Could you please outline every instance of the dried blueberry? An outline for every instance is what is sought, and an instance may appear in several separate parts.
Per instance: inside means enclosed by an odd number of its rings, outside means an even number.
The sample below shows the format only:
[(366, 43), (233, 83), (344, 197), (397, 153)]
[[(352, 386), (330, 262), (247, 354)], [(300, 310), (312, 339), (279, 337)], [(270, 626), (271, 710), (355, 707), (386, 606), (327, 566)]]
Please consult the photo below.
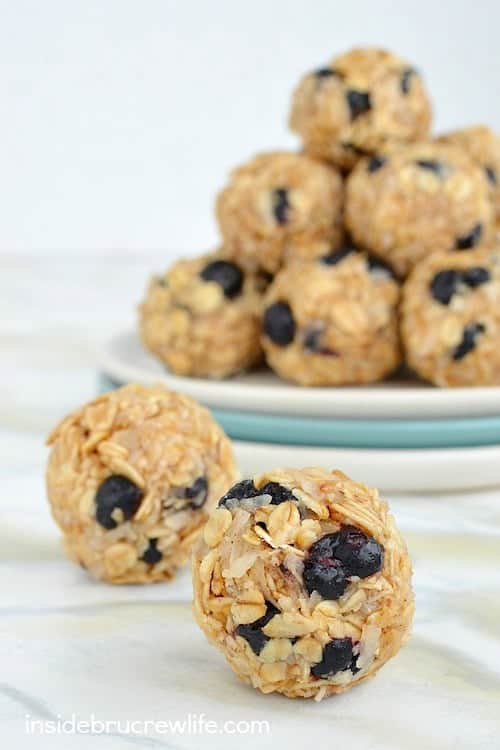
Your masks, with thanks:
[(253, 480), (243, 480), (232, 487), (219, 501), (219, 507), (227, 507), (233, 503), (229, 501), (250, 499), (264, 495), (271, 495), (271, 505), (278, 505), (286, 501), (296, 501), (297, 499), (290, 490), (276, 482), (269, 482), (265, 484), (260, 488), (256, 488)]
[(326, 678), (333, 677), (336, 673), (350, 669), (352, 664), (355, 659), (353, 652), (353, 643), (351, 638), (336, 638), (327, 643), (323, 650), (323, 656), (322, 660), (311, 668), (311, 672), (315, 677), (322, 678)]
[(240, 500), (255, 497), (257, 493), (253, 480), (247, 479), (249, 480), (242, 480), (231, 487), (221, 498), (218, 503), (218, 507), (227, 507), (229, 500)]
[(292, 311), (288, 303), (284, 302), (276, 302), (265, 310), (263, 322), (263, 329), (265, 333), (273, 342), (279, 346), (286, 346), (293, 341), (295, 334), (295, 323)]
[(349, 575), (359, 576), (361, 578), (365, 578), (372, 575), (381, 570), (383, 564), (384, 554), (382, 546), (374, 539), (355, 527), (351, 526), (343, 526), (340, 532), (341, 537), (338, 545), (335, 551), (335, 557), (342, 562)]
[(208, 481), (203, 475), (202, 477), (197, 478), (191, 487), (187, 488), (184, 493), (184, 497), (189, 501), (189, 505), (194, 509), (200, 509), (205, 503), (208, 496)]
[(393, 269), (386, 263), (377, 257), (369, 254), (367, 258), (367, 262), (368, 268), (370, 272), (383, 272), (385, 276), (388, 276), (395, 279), (395, 275)]
[(103, 481), (98, 490), (95, 497), (96, 511), (96, 520), (103, 527), (109, 530), (114, 528), (118, 525), (118, 521), (113, 517), (114, 511), (119, 511), (124, 521), (131, 519), (135, 514), (138, 509), (143, 496), (142, 490), (127, 477), (120, 475), (112, 475)]
[(464, 328), (461, 342), (456, 346), (453, 352), (453, 360), (458, 361), (464, 358), (469, 353), (475, 349), (477, 336), (485, 331), (485, 326), (480, 323), (473, 323), (468, 325)]
[(303, 339), (303, 347), (308, 351), (315, 353), (319, 351), (320, 347), (320, 341), (322, 333), (322, 330), (317, 328), (312, 328), (306, 332)]
[(416, 75), (416, 71), (412, 68), (407, 68), (402, 72), (400, 80), (400, 87), (402, 95), (407, 95), (410, 91), (412, 78)]
[(338, 599), (344, 592), (348, 584), (347, 574), (343, 565), (335, 556), (336, 550), (340, 540), (340, 533), (336, 532), (324, 536), (320, 539), (310, 548), (308, 556), (304, 564), (303, 578), (306, 589), (310, 595), (315, 590), (325, 599)]
[(439, 271), (431, 281), (430, 288), (431, 293), (435, 300), (444, 305), (448, 305), (456, 292), (460, 279), (460, 273), (452, 269)]
[(443, 178), (445, 174), (446, 170), (445, 166), (442, 163), (435, 160), (420, 159), (415, 162), (417, 166), (421, 168), (434, 173), (437, 177)]
[(490, 281), (491, 277), (490, 272), (486, 268), (480, 267), (473, 267), (466, 270), (462, 273), (462, 279), (464, 283), (468, 286), (472, 288), (476, 288), (481, 285)]
[(484, 166), (484, 171), (488, 180), (492, 185), (496, 186), (497, 184), (497, 174), (494, 168), (490, 166)]
[(267, 494), (271, 495), (271, 505), (277, 505), (287, 501), (296, 501), (297, 499), (289, 489), (276, 482), (269, 482), (256, 490), (259, 495)]
[(371, 109), (371, 100), (369, 92), (355, 90), (350, 88), (346, 93), (346, 99), (349, 107), (351, 120), (355, 119), (361, 115), (367, 112)]
[(271, 602), (266, 601), (266, 613), (260, 618), (252, 623), (246, 624), (241, 624), (237, 626), (235, 631), (238, 636), (240, 636), (246, 640), (256, 655), (259, 655), (263, 647), (271, 639), (261, 631), (265, 626), (280, 610), (274, 606)]
[(481, 223), (477, 223), (473, 228), (470, 233), (457, 238), (456, 243), (456, 250), (464, 250), (469, 249), (475, 247), (478, 243), (481, 237), (483, 228)]
[(373, 173), (377, 171), (384, 166), (387, 161), (387, 158), (379, 155), (375, 155), (368, 161), (367, 169), (369, 173)]
[(278, 188), (273, 190), (272, 197), (273, 214), (278, 224), (283, 225), (287, 223), (289, 217), (290, 205), (288, 198), (288, 191), (284, 188)]
[(326, 265), (335, 265), (354, 252), (356, 249), (353, 245), (347, 244), (334, 251), (332, 251), (328, 254), (320, 258), (321, 262)]
[(343, 78), (343, 74), (336, 69), (328, 67), (323, 67), (314, 71), (314, 76), (318, 79), (323, 79), (331, 77), (336, 77)]
[(148, 564), (153, 565), (159, 562), (162, 558), (162, 552), (157, 549), (157, 538), (150, 538), (146, 549), (140, 559)]
[(305, 333), (303, 339), (303, 346), (305, 350), (316, 354), (320, 354), (326, 356), (338, 356), (338, 352), (333, 350), (328, 347), (322, 345), (321, 341), (323, 334), (323, 328), (310, 327)]
[(220, 285), (225, 296), (231, 299), (237, 296), (241, 293), (244, 278), (241, 269), (233, 263), (222, 260), (217, 260), (209, 263), (201, 272), (200, 276), (206, 281), (214, 282)]

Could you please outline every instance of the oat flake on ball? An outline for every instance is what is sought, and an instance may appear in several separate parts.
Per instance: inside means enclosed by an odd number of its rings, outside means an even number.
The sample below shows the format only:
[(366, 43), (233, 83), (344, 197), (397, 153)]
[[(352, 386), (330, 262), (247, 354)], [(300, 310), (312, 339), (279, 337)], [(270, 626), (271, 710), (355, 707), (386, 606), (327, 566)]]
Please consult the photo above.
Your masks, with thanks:
[(222, 651), (239, 678), (265, 693), (278, 692), (290, 697), (323, 697), (343, 692), (374, 675), (386, 661), (395, 655), (409, 634), (414, 608), (411, 580), (412, 569), (407, 550), (384, 501), (379, 498), (377, 491), (352, 480), (339, 471), (310, 468), (302, 470), (280, 469), (237, 484), (220, 499), (193, 551), (194, 615), (208, 639)]
[(417, 266), (404, 285), (402, 307), (402, 335), (408, 363), (420, 376), (440, 386), (461, 386), (500, 385), (500, 248), (462, 253), (453, 252), (433, 256)]
[(262, 355), (259, 339), (262, 292), (266, 283), (262, 276), (246, 272), (237, 264), (217, 253), (178, 261), (164, 275), (153, 277), (139, 311), (139, 325), (142, 340), (147, 348), (176, 374), (212, 378), (224, 378), (250, 368), (260, 360)]
[(381, 263), (349, 244), (324, 255), (314, 262), (293, 264), (281, 270), (267, 291), (264, 304), (262, 342), (268, 363), (281, 377), (303, 385), (315, 386), (370, 382), (379, 380), (396, 368), (400, 360), (397, 308), (399, 297), (399, 287), (390, 270)]
[(462, 150), (447, 144), (428, 142), (386, 151), (376, 156), (360, 161), (347, 180), (345, 218), (347, 227), (353, 237), (361, 246), (368, 247), (390, 264), (400, 276), (405, 276), (420, 261), (435, 252), (469, 250), (488, 242), (492, 235), (494, 214), (489, 187), (482, 169)]
[(191, 398), (171, 392), (160, 386), (148, 387), (129, 385), (99, 397), (65, 418), (47, 439), (52, 448), (47, 467), (47, 492), (53, 516), (62, 531), (65, 550), (69, 558), (86, 568), (92, 576), (114, 583), (147, 583), (171, 578), (178, 567), (186, 562), (193, 542), (200, 533), (208, 515), (220, 496), (238, 476), (230, 442), (208, 412)]
[(431, 119), (430, 103), (419, 73), (411, 65), (385, 50), (367, 48), (352, 50), (335, 58), (326, 66), (309, 73), (302, 79), (294, 93), (290, 118), (290, 128), (301, 136), (306, 152), (313, 156), (332, 161), (344, 170), (350, 170), (363, 155), (375, 153), (388, 142), (409, 142), (425, 138), (429, 131)]
[(341, 213), (343, 196), (342, 179), (335, 169), (304, 155), (288, 152), (273, 152), (259, 155), (233, 171), (228, 184), (217, 197), (216, 211), (221, 233), (224, 239), (224, 251), (230, 259), (251, 271), (261, 269), (274, 274), (283, 264), (293, 260), (311, 258), (319, 254), (325, 242), (333, 246), (338, 245), (342, 237)]
[(465, 150), (476, 163), (480, 165), (489, 186), (492, 200), (494, 204), (496, 221), (500, 223), (500, 137), (487, 126), (472, 126), (447, 133), (441, 136), (437, 141), (450, 144)]

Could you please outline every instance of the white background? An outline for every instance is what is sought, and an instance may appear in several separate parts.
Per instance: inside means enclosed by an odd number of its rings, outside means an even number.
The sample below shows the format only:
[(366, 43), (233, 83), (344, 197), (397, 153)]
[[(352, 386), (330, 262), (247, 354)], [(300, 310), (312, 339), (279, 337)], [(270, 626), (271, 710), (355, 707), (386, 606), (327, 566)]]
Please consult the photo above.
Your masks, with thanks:
[(440, 129), (483, 121), (500, 125), (498, 30), (500, 22), (500, 3), (491, 0), (476, 2), (436, 2), (321, 0), (176, 0), (0, 0), (0, 253), (147, 251), (164, 250), (166, 254), (197, 253), (217, 242), (212, 210), (214, 194), (223, 183), (228, 169), (257, 150), (296, 144), (285, 128), (290, 92), (301, 73), (325, 62), (333, 54), (357, 44), (383, 45), (408, 58), (424, 73), (435, 104), (436, 124)]

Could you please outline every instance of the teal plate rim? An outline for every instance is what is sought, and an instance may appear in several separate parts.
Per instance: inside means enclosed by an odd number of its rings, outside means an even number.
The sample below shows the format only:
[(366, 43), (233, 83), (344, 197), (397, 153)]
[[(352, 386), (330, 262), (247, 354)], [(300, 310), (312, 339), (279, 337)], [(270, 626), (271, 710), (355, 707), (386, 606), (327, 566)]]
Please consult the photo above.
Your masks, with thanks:
[[(500, 416), (410, 420), (406, 419), (370, 419), (320, 418), (241, 412), (216, 408), (211, 410), (215, 418), (231, 438), (246, 441), (308, 446), (359, 448), (382, 448), (405, 449), (467, 447), (500, 445)], [(99, 387), (100, 393), (123, 385), (101, 373), (99, 377)]]

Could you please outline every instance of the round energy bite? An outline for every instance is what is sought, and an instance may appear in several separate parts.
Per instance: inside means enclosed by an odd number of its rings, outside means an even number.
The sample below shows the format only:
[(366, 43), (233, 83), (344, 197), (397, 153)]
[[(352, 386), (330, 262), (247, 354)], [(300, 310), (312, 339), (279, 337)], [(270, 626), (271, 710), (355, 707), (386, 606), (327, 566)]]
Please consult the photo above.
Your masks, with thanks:
[(210, 641), (221, 649), (238, 677), (266, 693), (276, 691), (291, 697), (323, 697), (342, 692), (374, 675), (387, 660), (395, 655), (409, 634), (414, 608), (411, 580), (412, 570), (406, 547), (385, 504), (375, 490), (351, 480), (340, 471), (309, 468), (302, 470), (280, 469), (237, 484), (225, 494), (211, 515), (200, 540), (193, 549), (194, 611), (198, 623)]
[(230, 442), (208, 412), (190, 398), (171, 392), (160, 386), (150, 387), (128, 385), (97, 398), (64, 419), (47, 439), (52, 448), (47, 467), (47, 491), (53, 517), (62, 530), (65, 550), (69, 558), (86, 568), (92, 576), (114, 583), (145, 583), (170, 579), (178, 567), (186, 562), (193, 542), (200, 532), (210, 511), (220, 496), (238, 477)]
[(494, 204), (496, 221), (500, 222), (500, 137), (489, 128), (485, 126), (474, 126), (446, 133), (439, 138), (439, 142), (448, 143), (463, 149), (468, 153), (475, 162), (479, 164), (482, 169), (490, 188), (491, 197)]
[(335, 58), (326, 66), (307, 74), (300, 82), (294, 93), (290, 117), (290, 128), (301, 136), (307, 153), (333, 162), (344, 170), (350, 170), (363, 155), (376, 153), (387, 142), (409, 142), (425, 138), (429, 131), (431, 120), (431, 109), (428, 97), (419, 74), (411, 65), (385, 50), (366, 48), (352, 50)]
[(263, 320), (262, 342), (268, 363), (280, 376), (303, 385), (317, 386), (372, 382), (383, 378), (399, 364), (400, 356), (397, 314), (399, 287), (388, 268), (365, 253), (359, 252), (349, 244), (310, 263), (294, 264), (281, 270), (266, 293)]
[(371, 249), (393, 266), (398, 275), (405, 276), (416, 263), (432, 253), (453, 250), (468, 250), (488, 241), (493, 231), (493, 209), (488, 185), (481, 168), (463, 151), (450, 145), (428, 142), (391, 150), (361, 161), (349, 176), (346, 187), (346, 224), (356, 242)]
[(342, 179), (335, 169), (301, 154), (282, 152), (261, 154), (233, 171), (229, 183), (217, 197), (216, 212), (227, 256), (251, 271), (260, 269), (274, 274), (285, 262), (316, 256), (325, 242), (333, 246), (340, 243), (342, 235), (341, 215), (343, 195)]
[(417, 266), (404, 285), (402, 307), (402, 335), (408, 363), (420, 376), (440, 386), (500, 385), (500, 248), (463, 253), (450, 253), (435, 255)]
[(219, 253), (176, 262), (164, 275), (152, 278), (144, 300), (139, 309), (139, 326), (143, 344), (176, 374), (212, 378), (224, 378), (249, 368), (261, 359), (262, 353), (259, 340), (262, 293), (266, 281), (262, 276), (245, 272), (235, 262), (226, 260)]

